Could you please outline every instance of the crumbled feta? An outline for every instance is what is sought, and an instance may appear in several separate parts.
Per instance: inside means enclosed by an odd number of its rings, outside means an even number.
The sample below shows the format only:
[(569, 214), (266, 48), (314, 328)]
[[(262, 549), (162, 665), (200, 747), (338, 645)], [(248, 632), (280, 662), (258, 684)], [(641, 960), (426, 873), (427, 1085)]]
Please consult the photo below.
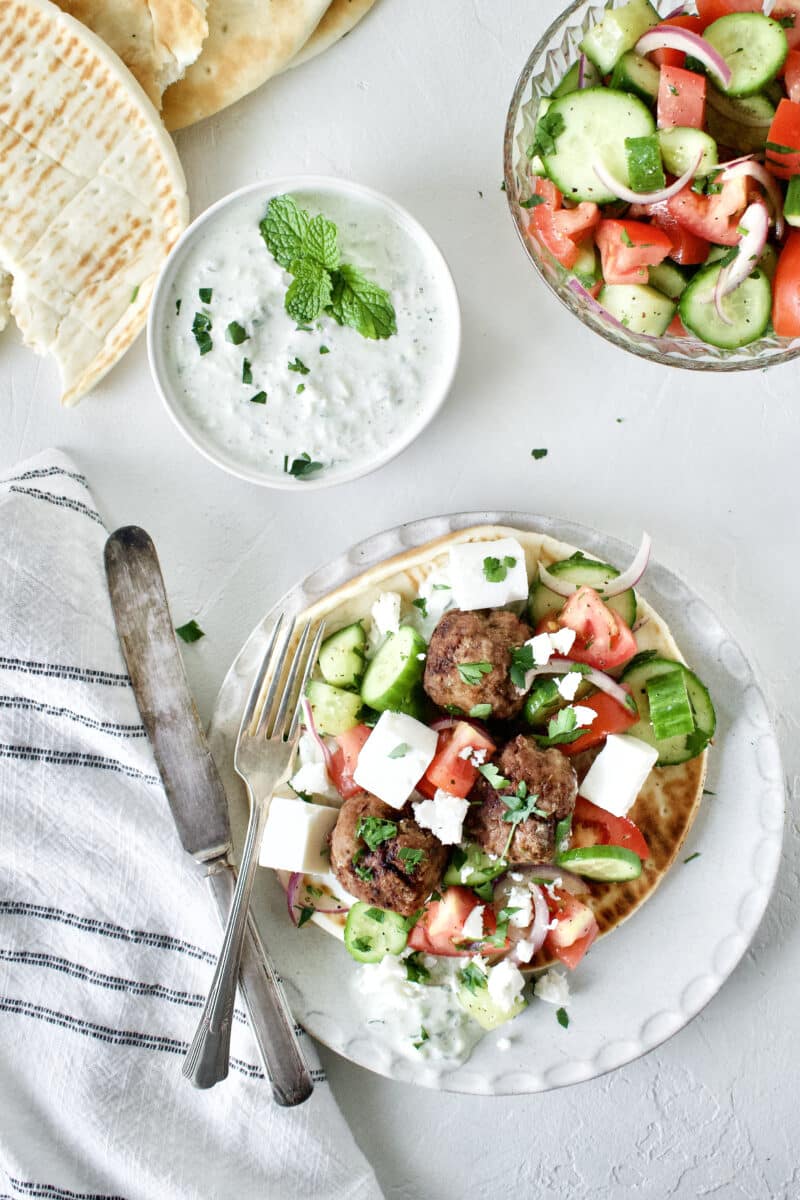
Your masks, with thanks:
[(573, 708), (576, 720), (576, 727), (582, 728), (591, 725), (596, 718), (597, 714), (595, 710), (587, 706), (575, 705)]
[(289, 782), (291, 787), (296, 793), (323, 798), (332, 801), (341, 802), (342, 797), (329, 778), (324, 762), (308, 762), (301, 766)]
[(510, 877), (512, 881), (517, 882), (521, 882), (524, 877), (522, 873), (516, 872), (510, 872)]
[(321, 763), (325, 760), (322, 751), (315, 737), (308, 732), (304, 732), (299, 739), (297, 752), (298, 762), (302, 767), (309, 763)]
[(507, 907), (518, 909), (509, 917), (509, 925), (521, 929), (530, 925), (533, 918), (533, 899), (529, 887), (515, 886), (508, 891)]
[(463, 924), (462, 929), (462, 937), (464, 941), (478, 941), (483, 937), (484, 929), (484, 923), (483, 916), (485, 906), (479, 905), (472, 909)]
[(420, 652), (416, 657), (418, 661), (425, 661), (427, 657), (426, 653), (424, 652)]
[[(459, 543), (450, 547), (449, 570), (455, 604), (461, 611), (501, 607), (510, 603), (527, 599), (529, 589), (525, 553), (518, 541), (512, 537), (489, 541)], [(488, 564), (489, 559), (496, 560), (501, 567), (492, 571)]]
[(552, 967), (538, 979), (534, 987), (534, 994), (540, 999), (554, 1005), (563, 1006), (568, 1003), (570, 996), (569, 985), (566, 975)]
[(502, 1052), (508, 1051), (511, 1047), (512, 1043), (508, 1037), (499, 1037), (495, 1043), (496, 1049)]
[(581, 795), (612, 814), (621, 817), (626, 815), (635, 802), (639, 792), (658, 758), (658, 751), (647, 743), (630, 735), (611, 734), (607, 737), (604, 747), (592, 764), (581, 785)]
[(487, 752), (485, 748), (475, 748), (471, 746), (465, 746), (458, 754), (458, 758), (470, 762), (474, 765), (479, 767), (485, 763)]
[(460, 876), (461, 882), (465, 885), (473, 873), (473, 865), (468, 861), (461, 867)]
[(558, 681), (557, 688), (560, 695), (565, 699), (570, 702), (574, 699), (578, 689), (582, 683), (583, 677), (581, 673), (576, 671), (570, 671)]
[(533, 941), (522, 939), (515, 944), (515, 950), (516, 958), (521, 962), (526, 963), (530, 962), (533, 956), (535, 949)]
[(382, 592), (372, 606), (370, 615), (372, 620), (371, 640), (376, 646), (390, 634), (396, 634), (399, 630), (401, 606), (401, 597), (397, 592)]
[(416, 821), (423, 828), (430, 830), (439, 841), (446, 845), (455, 845), (461, 842), (463, 823), (469, 808), (469, 801), (453, 795), (440, 788), (436, 790), (432, 800), (427, 799), (413, 805), (413, 810)]
[(554, 633), (548, 634), (552, 651), (560, 655), (567, 655), (575, 642), (576, 635), (575, 631), (570, 628), (563, 628)]
[(446, 569), (439, 568), (432, 571), (421, 583), (418, 592), (418, 598), (424, 601), (424, 608), (415, 605), (410, 615), (410, 620), (428, 640), (445, 611), (454, 606), (453, 592), (449, 575)]
[[(355, 783), (396, 809), (400, 809), (407, 801), (435, 755), (438, 739), (436, 732), (407, 714), (383, 712), (361, 751), (354, 773)], [(397, 753), (399, 747), (403, 748), (403, 754)]]
[(530, 645), (535, 666), (544, 666), (548, 664), (552, 654), (551, 636), (547, 633), (543, 633), (533, 637), (525, 644)]
[(488, 980), (488, 990), (491, 998), (501, 1011), (508, 1012), (513, 1008), (525, 985), (525, 979), (517, 967), (507, 960), (503, 960), (490, 969)]

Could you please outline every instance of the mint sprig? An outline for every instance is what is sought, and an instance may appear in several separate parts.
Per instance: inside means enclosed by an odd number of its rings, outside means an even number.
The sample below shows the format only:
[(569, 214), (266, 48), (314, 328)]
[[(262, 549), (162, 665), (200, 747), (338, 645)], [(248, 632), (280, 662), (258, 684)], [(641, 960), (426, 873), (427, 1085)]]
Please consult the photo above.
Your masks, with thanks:
[(312, 217), (288, 194), (271, 199), (259, 227), (261, 235), (276, 261), (294, 277), (285, 297), (286, 312), (300, 325), (308, 325), (324, 313), (330, 316), (340, 324), (352, 327), (366, 338), (374, 340), (386, 339), (397, 332), (396, 314), (388, 293), (351, 264), (341, 263), (336, 224), (320, 214)]

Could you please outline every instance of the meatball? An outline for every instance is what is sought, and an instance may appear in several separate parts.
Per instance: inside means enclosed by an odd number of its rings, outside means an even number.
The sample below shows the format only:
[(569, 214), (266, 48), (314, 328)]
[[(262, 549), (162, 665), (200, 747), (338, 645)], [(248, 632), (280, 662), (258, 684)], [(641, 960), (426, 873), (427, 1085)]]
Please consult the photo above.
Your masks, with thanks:
[[(513, 613), (505, 610), (462, 611), (454, 610), (444, 614), (435, 629), (428, 648), (423, 683), (425, 691), (434, 702), (442, 708), (456, 707), (467, 714), (476, 704), (490, 704), (494, 719), (509, 719), (518, 714), (526, 700), (510, 680), (511, 649), (525, 643), (533, 635), (530, 627)], [(462, 677), (458, 665), (473, 664), (474, 669), (469, 683)], [(491, 670), (483, 675), (474, 664), (490, 664)]]
[[(331, 837), (331, 867), (336, 877), (346, 890), (359, 899), (379, 907), (393, 910), (405, 916), (415, 913), (441, 881), (447, 857), (447, 849), (432, 834), (424, 830), (411, 818), (385, 804), (373, 795), (361, 794), (344, 801)], [(397, 831), (372, 850), (358, 831), (361, 820), (370, 818), (391, 822)], [(421, 852), (421, 858), (414, 854), (403, 856), (401, 852), (406, 850)]]
[(471, 805), (466, 819), (465, 833), (485, 851), (496, 856), (503, 855), (512, 825), (504, 817), (508, 812), (507, 797), (517, 792), (520, 784), (525, 783), (528, 796), (536, 796), (536, 806), (546, 817), (530, 816), (516, 826), (506, 857), (511, 862), (538, 862), (550, 860), (554, 851), (555, 822), (572, 815), (577, 794), (577, 776), (570, 762), (556, 749), (539, 750), (532, 738), (519, 736), (504, 747), (496, 763), (500, 774), (510, 783), (499, 792), (480, 774), (470, 794)]

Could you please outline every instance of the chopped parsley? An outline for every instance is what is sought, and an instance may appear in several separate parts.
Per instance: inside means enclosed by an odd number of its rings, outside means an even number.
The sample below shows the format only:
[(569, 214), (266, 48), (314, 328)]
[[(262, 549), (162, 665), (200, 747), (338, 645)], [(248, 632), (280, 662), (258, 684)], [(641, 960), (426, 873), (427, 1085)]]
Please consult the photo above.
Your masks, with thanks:
[(565, 1008), (561, 1007), (556, 1011), (556, 1018), (560, 1026), (565, 1029), (569, 1027), (569, 1016)]
[(427, 599), (420, 597), (412, 601), (413, 606), (420, 610), (419, 611), (424, 619), (428, 616), (427, 607)]
[(520, 201), (520, 207), (526, 209), (530, 209), (538, 206), (546, 202), (544, 197), (537, 194), (533, 194), (528, 199)]
[(683, 860), (684, 864), (688, 863), (701, 856), (701, 852), (695, 852)]
[(300, 915), (298, 921), (298, 928), (302, 928), (314, 915), (315, 909), (312, 907), (305, 906), (300, 909)]
[(176, 308), (176, 315), (179, 315), (181, 310), (182, 301), (179, 297), (175, 302)]
[(430, 972), (424, 965), (422, 961), (422, 953), (419, 951), (415, 951), (404, 960), (407, 974), (407, 978), (409, 982), (420, 983), (425, 983), (430, 977)]
[(478, 768), (479, 773), (483, 775), (494, 789), (500, 791), (508, 786), (509, 782), (500, 772), (495, 764), (490, 762), (480, 765)]
[(704, 788), (702, 794), (714, 797), (716, 797), (717, 793), (713, 791)]
[(482, 989), (487, 987), (487, 978), (483, 971), (474, 962), (470, 962), (458, 972), (461, 983), (472, 993), (476, 994), (478, 990)]
[(289, 371), (296, 372), (304, 376), (310, 374), (310, 369), (296, 356), (293, 362), (288, 364)]
[(200, 301), (205, 304), (208, 304), (212, 302), (213, 288), (200, 288), (198, 293)]
[(526, 679), (527, 673), (535, 668), (532, 646), (525, 644), (519, 647), (512, 648), (511, 653), (512, 664), (509, 673), (510, 678), (515, 687), (521, 690), (526, 689)]
[(364, 917), (378, 924), (382, 924), (385, 922), (386, 914), (385, 910), (375, 907), (370, 907), (364, 912)]
[(301, 383), (296, 386), (296, 394), (302, 394), (305, 390), (305, 384)]
[(709, 195), (720, 194), (723, 189), (723, 185), (719, 181), (719, 177), (722, 173), (722, 168), (717, 168), (704, 175), (697, 176), (691, 186), (691, 190), (697, 194), (704, 195)]
[(506, 556), (501, 560), (495, 557), (490, 556), (483, 559), (483, 574), (486, 581), (494, 583), (503, 581), (507, 578), (508, 570), (516, 566), (517, 560), (515, 557)]
[(566, 128), (566, 123), (562, 114), (555, 112), (548, 112), (541, 117), (536, 125), (534, 141), (528, 157), (553, 155), (556, 151), (556, 140)]
[(201, 356), (209, 352), (213, 347), (213, 342), (211, 337), (212, 323), (210, 316), (206, 313), (196, 312), (193, 320), (192, 331), (199, 349)]
[(409, 873), (413, 874), (424, 858), (425, 854), (424, 850), (406, 847), (402, 847), (398, 852), (398, 857), (402, 862), (404, 866)]
[(243, 326), (238, 321), (231, 321), (226, 328), (226, 340), (237, 346), (250, 338)]
[(321, 345), (319, 349), (319, 355), (325, 355), (330, 353), (329, 348), (325, 345)]
[(537, 807), (538, 793), (529, 793), (527, 784), (521, 780), (515, 793), (503, 797), (506, 805), (506, 810), (503, 815), (503, 821), (510, 823), (511, 827), (507, 841), (501, 857), (505, 858), (508, 853), (513, 837), (519, 824), (533, 815), (547, 820), (547, 815), (544, 811)]
[(531, 450), (531, 457), (535, 460), (539, 460), (547, 456), (548, 452), (547, 448), (536, 448)]
[(465, 663), (458, 664), (458, 672), (462, 681), (469, 686), (478, 686), (483, 676), (487, 675), (492, 671), (492, 667), (491, 663), (484, 661), (479, 662)]
[(190, 644), (199, 640), (205, 636), (204, 632), (200, 627), (195, 619), (191, 619), (190, 621), (175, 629), (176, 634), (186, 643)]
[(585, 727), (578, 727), (576, 714), (573, 706), (568, 706), (560, 710), (556, 714), (548, 723), (547, 735), (536, 735), (537, 744), (541, 747), (554, 746), (574, 742), (586, 732)]
[(253, 379), (251, 361), (244, 357), (242, 368), (242, 383), (250, 385), (253, 383)]
[(401, 741), (388, 755), (388, 759), (398, 759), (406, 756), (410, 748), (409, 744)]
[(266, 404), (267, 400), (267, 393), (263, 390), (250, 397), (250, 402), (260, 404)]
[(130, 301), (131, 304), (135, 303), (135, 302), (139, 295), (140, 285), (136, 285), (133, 289), (131, 294)]
[(413, 1043), (414, 1047), (418, 1049), (427, 1041), (429, 1040), (429, 1035), (427, 1031), (424, 1026), (421, 1026), (420, 1031), (419, 1040)]
[(488, 703), (482, 703), (473, 706), (469, 711), (469, 716), (478, 719), (485, 719), (491, 716), (492, 712), (492, 705)]
[(307, 478), (315, 472), (323, 468), (323, 464), (318, 462), (312, 461), (309, 454), (304, 451), (298, 458), (294, 459), (290, 467), (288, 463), (288, 455), (284, 459), (284, 472), (292, 476), (301, 480)]
[(623, 244), (628, 247), (632, 248), (634, 244), (627, 230), (623, 227), (620, 234), (620, 238)]
[(360, 861), (364, 853), (363, 847), (356, 851), (351, 860), (351, 864), (355, 873), (359, 879), (365, 882), (372, 882), (374, 873), (372, 869), (360, 865)]
[(398, 827), (395, 822), (375, 817), (361, 817), (358, 822), (356, 830), (356, 837), (362, 839), (367, 845), (371, 851), (375, 851), (380, 844), (396, 836)]

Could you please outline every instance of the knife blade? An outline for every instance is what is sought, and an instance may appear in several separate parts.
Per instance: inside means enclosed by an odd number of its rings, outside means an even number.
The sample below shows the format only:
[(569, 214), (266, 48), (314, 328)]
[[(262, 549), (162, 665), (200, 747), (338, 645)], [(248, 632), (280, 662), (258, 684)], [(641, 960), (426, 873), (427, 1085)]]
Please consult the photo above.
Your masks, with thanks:
[[(149, 737), (171, 811), (184, 849), (207, 870), (206, 881), (222, 926), (226, 925), (237, 874), (228, 856), (231, 849), (231, 833), (226, 794), (206, 741), (188, 685), (174, 631), (161, 569), (153, 542), (143, 528), (129, 526), (118, 529), (106, 541), (105, 562), (111, 603), (123, 653), (142, 718)], [(285, 1107), (302, 1103), (312, 1092), (313, 1084), (294, 1032), (294, 1021), (253, 919), (249, 913), (239, 980), (245, 1006), (263, 1066), (277, 1103)]]

